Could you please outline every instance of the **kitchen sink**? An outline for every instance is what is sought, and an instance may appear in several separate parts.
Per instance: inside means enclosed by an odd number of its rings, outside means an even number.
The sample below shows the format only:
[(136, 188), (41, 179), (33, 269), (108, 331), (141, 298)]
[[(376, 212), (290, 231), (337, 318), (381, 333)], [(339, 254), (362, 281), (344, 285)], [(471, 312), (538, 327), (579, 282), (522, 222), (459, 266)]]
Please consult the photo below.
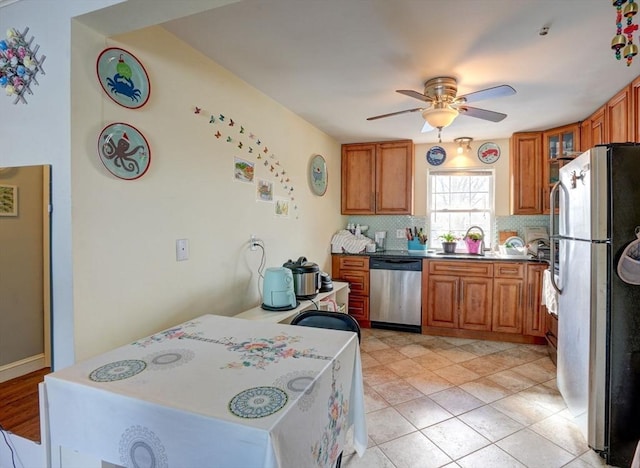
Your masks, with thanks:
[(527, 255), (504, 255), (500, 253), (496, 252), (486, 251), (484, 255), (474, 254), (470, 254), (465, 252), (457, 253), (452, 253), (436, 252), (431, 254), (439, 258), (471, 259), (474, 260), (491, 260), (502, 259), (527, 260), (531, 258)]

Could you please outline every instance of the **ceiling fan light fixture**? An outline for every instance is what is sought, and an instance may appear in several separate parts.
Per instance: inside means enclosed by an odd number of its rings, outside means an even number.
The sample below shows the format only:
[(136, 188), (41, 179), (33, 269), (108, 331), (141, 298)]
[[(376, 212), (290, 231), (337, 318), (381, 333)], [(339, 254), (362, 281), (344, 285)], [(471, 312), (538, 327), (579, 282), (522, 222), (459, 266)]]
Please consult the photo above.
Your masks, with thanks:
[(455, 109), (447, 105), (435, 105), (422, 111), (422, 116), (427, 123), (432, 127), (440, 129), (449, 126), (458, 115), (458, 111)]

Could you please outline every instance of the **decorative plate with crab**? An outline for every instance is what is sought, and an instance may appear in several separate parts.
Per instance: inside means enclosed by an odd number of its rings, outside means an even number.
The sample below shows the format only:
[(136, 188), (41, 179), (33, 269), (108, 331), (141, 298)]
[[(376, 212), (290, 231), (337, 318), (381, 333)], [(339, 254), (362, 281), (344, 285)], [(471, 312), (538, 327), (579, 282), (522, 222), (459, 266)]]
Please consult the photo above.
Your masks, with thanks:
[(99, 55), (96, 66), (99, 81), (106, 94), (119, 105), (132, 109), (139, 108), (145, 105), (150, 95), (150, 82), (145, 68), (135, 56), (126, 50), (118, 48), (107, 48)]
[(98, 141), (98, 153), (101, 160), (104, 165), (112, 174), (121, 179), (132, 180), (141, 177), (147, 170), (149, 166), (151, 157), (150, 150), (148, 143), (144, 136), (134, 127), (124, 123), (112, 123), (104, 128), (100, 134)]

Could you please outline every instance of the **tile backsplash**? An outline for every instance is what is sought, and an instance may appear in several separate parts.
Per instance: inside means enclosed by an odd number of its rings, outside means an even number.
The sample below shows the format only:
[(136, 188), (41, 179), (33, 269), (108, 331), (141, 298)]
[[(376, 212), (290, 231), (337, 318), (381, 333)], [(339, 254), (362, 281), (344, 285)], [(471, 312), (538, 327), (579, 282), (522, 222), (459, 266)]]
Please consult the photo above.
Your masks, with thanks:
[[(407, 227), (414, 226), (420, 228), (428, 232), (428, 218), (424, 216), (413, 216), (403, 215), (399, 216), (389, 215), (380, 215), (378, 216), (350, 216), (347, 222), (369, 227), (364, 233), (367, 237), (373, 238), (376, 231), (387, 231), (387, 237), (386, 246), (387, 250), (403, 250), (407, 248), (406, 238), (396, 238), (396, 232), (398, 229), (403, 230)], [(521, 215), (513, 216), (500, 216), (496, 217), (494, 227), (493, 240), (498, 238), (498, 231), (505, 230), (513, 230), (518, 232), (518, 236), (524, 238), (524, 231), (525, 227), (544, 227), (549, 228), (549, 217), (546, 215), (533, 215), (527, 216)]]

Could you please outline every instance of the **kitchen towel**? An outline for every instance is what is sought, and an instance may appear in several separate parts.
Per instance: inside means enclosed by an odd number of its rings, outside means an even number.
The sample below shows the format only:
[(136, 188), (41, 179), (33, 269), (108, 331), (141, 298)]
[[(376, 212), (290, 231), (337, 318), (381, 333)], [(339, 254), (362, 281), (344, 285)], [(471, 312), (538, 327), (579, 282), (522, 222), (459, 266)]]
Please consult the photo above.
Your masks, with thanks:
[(334, 234), (331, 241), (331, 249), (332, 253), (360, 253), (365, 251), (368, 244), (374, 244), (374, 241), (365, 236), (361, 235), (357, 236), (351, 233), (347, 230), (341, 230)]
[(545, 305), (550, 313), (557, 315), (558, 297), (558, 293), (554, 288), (551, 282), (551, 271), (548, 269), (543, 272), (542, 297), (542, 305)]

